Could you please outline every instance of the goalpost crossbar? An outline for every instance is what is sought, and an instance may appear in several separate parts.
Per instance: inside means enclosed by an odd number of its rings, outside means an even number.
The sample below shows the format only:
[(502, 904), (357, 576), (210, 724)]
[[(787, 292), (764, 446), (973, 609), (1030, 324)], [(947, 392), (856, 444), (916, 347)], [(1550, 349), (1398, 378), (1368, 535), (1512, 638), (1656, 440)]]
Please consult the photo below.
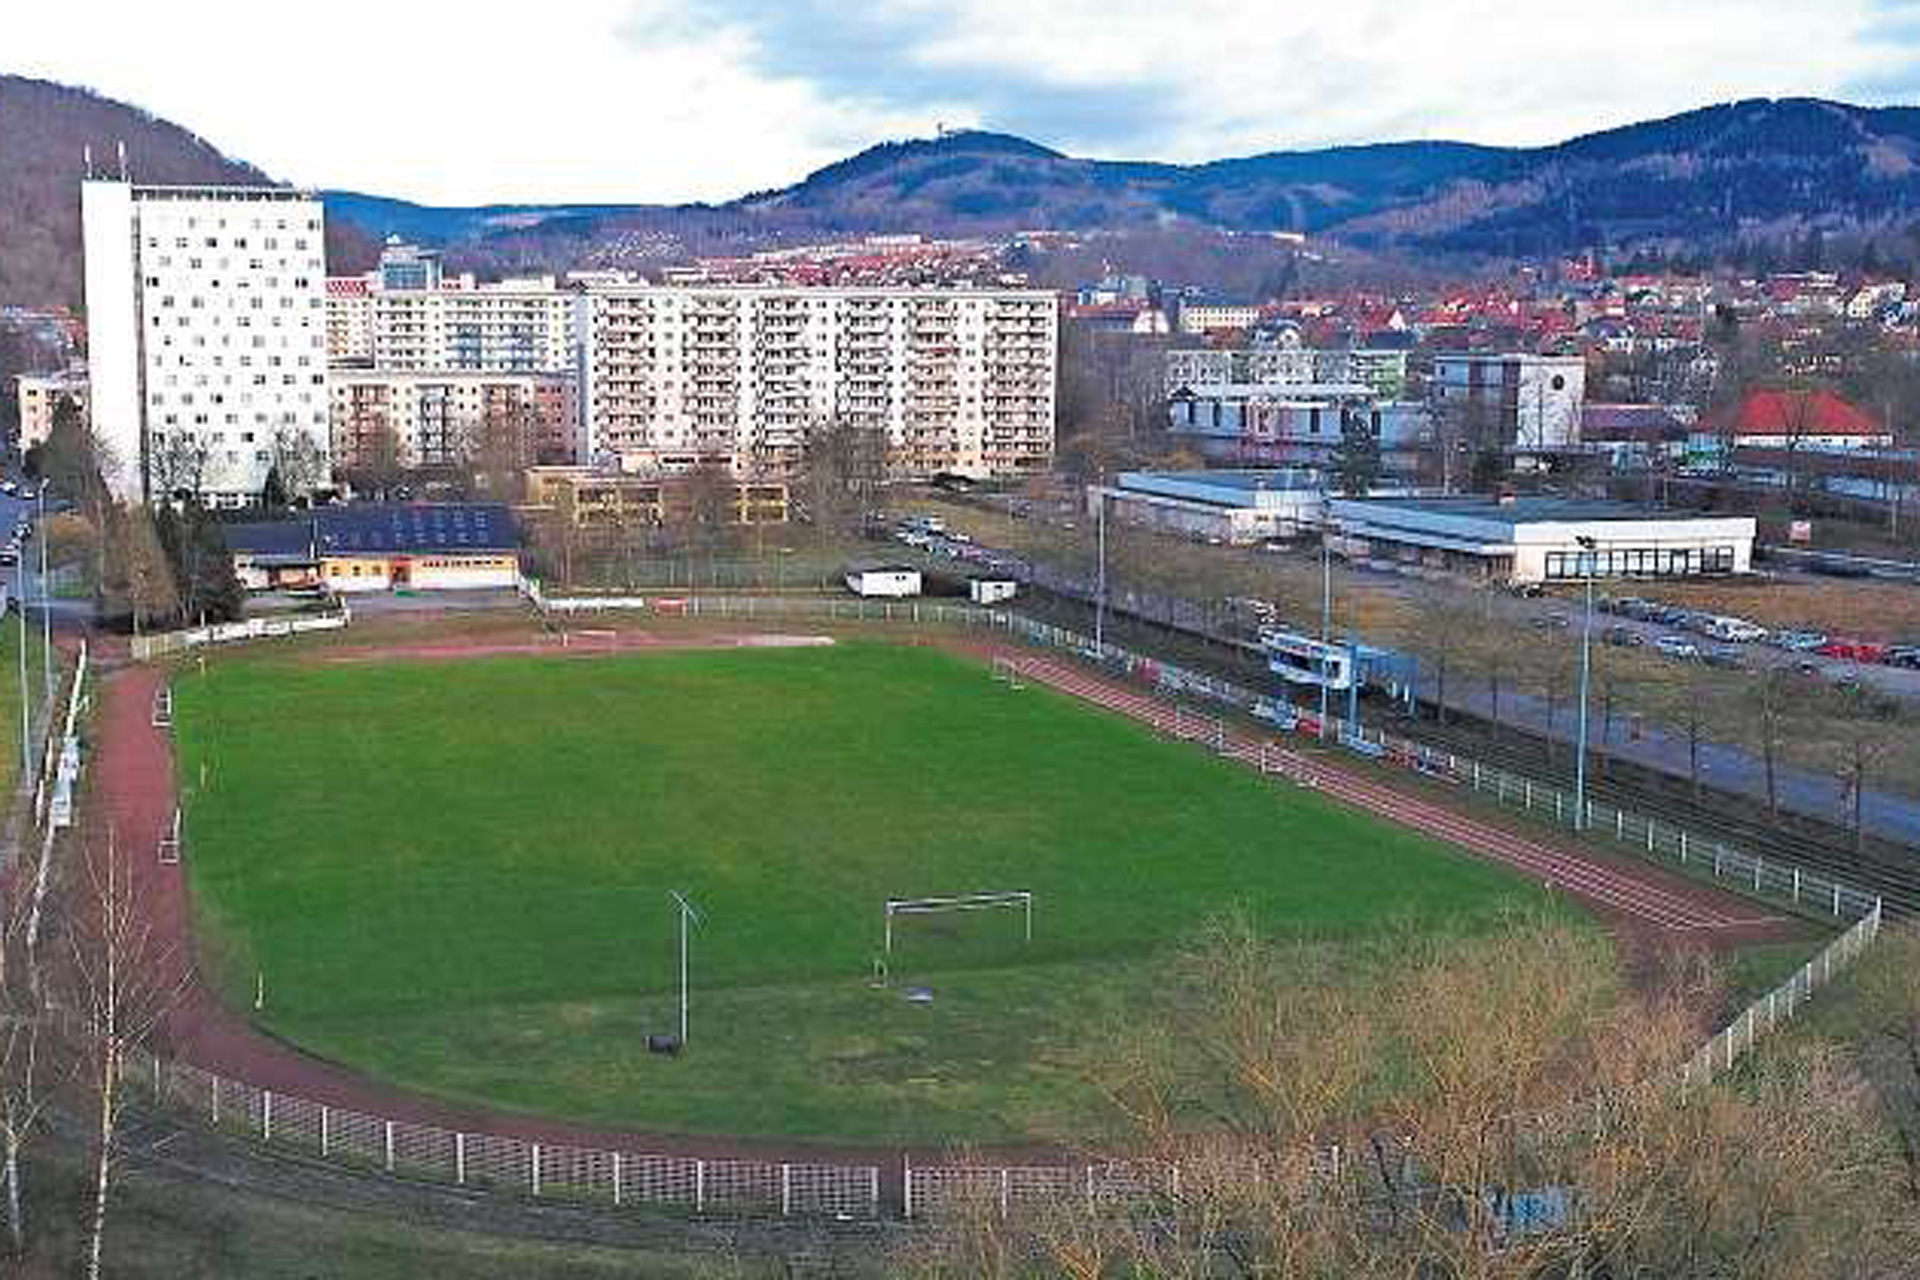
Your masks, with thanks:
[(1032, 942), (1032, 893), (1028, 891), (1006, 891), (947, 896), (907, 898), (890, 898), (885, 900), (885, 953), (891, 955), (894, 918), (899, 915), (921, 915), (960, 911), (1015, 907), (1023, 909), (1025, 941)]

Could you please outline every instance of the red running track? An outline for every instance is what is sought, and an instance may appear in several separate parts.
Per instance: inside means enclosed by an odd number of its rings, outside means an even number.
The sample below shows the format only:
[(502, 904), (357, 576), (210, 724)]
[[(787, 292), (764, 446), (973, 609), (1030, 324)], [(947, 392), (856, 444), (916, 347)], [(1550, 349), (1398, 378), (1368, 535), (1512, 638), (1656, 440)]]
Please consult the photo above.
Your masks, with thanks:
[(1498, 861), (1550, 886), (1564, 890), (1609, 913), (1666, 931), (1749, 930), (1778, 923), (1781, 917), (1756, 915), (1739, 898), (1666, 876), (1653, 868), (1622, 869), (1574, 852), (1534, 841), (1322, 762), (1306, 754), (1230, 727), (1220, 720), (1171, 707), (1124, 684), (1090, 674), (1065, 662), (1029, 657), (1017, 659), (1018, 674), (1151, 725), (1157, 730), (1212, 745), (1223, 755), (1264, 773), (1275, 773), (1348, 804)]

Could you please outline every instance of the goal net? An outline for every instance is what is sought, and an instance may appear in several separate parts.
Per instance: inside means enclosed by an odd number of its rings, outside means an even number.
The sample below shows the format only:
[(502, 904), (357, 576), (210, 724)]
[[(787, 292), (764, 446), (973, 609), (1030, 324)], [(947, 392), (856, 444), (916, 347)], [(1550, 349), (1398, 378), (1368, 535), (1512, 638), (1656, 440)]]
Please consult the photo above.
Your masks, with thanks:
[[(911, 930), (920, 944), (915, 951), (924, 954), (936, 937), (943, 945), (934, 949), (945, 951), (970, 951), (1010, 939), (1029, 944), (1033, 936), (1033, 895), (1028, 891), (1003, 891), (938, 897), (888, 898), (884, 905), (884, 953), (890, 961), (896, 953), (896, 944), (904, 945), (908, 936), (903, 927), (911, 920), (933, 917), (948, 917), (937, 930), (924, 928)], [(998, 927), (982, 928), (966, 925), (966, 921), (1002, 912), (1008, 913), (1012, 918), (1002, 917)]]

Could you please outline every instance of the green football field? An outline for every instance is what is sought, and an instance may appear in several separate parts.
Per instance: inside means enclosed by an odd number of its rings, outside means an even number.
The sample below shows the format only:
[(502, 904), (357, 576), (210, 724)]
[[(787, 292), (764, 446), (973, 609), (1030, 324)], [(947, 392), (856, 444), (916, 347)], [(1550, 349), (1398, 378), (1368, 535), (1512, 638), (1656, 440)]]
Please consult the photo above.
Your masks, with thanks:
[[(1242, 910), (1267, 931), (1343, 943), (1394, 930), (1465, 932), (1541, 895), (1503, 870), (1240, 769), (1042, 688), (1008, 689), (971, 662), (930, 649), (846, 642), (832, 648), (668, 652), (628, 657), (335, 664), (235, 653), (175, 681), (175, 725), (200, 957), (238, 1009), (264, 984), (263, 1026), (322, 1055), (445, 1097), (640, 1129), (900, 1140), (1009, 1140), (1091, 1122), (1074, 1055), (1080, 1031), (1151, 1000), (1163, 958), (1218, 914)], [(1034, 894), (1034, 940), (1012, 910), (899, 922), (889, 987), (871, 985), (886, 898), (1008, 890)], [(689, 1051), (676, 1061), (646, 1055), (642, 1038), (677, 1022), (675, 890), (706, 915), (693, 938)]]

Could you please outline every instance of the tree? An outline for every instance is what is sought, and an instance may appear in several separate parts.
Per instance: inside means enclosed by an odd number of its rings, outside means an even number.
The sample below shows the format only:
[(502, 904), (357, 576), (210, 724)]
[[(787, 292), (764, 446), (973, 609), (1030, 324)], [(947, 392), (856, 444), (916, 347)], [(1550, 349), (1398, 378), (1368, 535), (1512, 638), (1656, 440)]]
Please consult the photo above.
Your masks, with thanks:
[(157, 502), (197, 502), (204, 490), (207, 471), (211, 460), (211, 450), (207, 443), (195, 433), (185, 430), (168, 432), (150, 446), (148, 459), (149, 493)]
[(128, 619), (136, 633), (179, 615), (181, 600), (169, 556), (162, 546), (151, 514), (145, 506), (109, 506), (103, 538), (104, 571), (101, 581), (104, 613)]
[(802, 466), (801, 494), (804, 511), (825, 544), (859, 537), (865, 531), (870, 513), (877, 511), (887, 466), (887, 446), (882, 428), (859, 426), (837, 418), (816, 425), (808, 434)]
[(1670, 959), (1656, 989), (1622, 989), (1613, 948), (1587, 931), (1521, 917), (1467, 942), (1388, 936), (1360, 955), (1269, 942), (1237, 924), (1215, 925), (1177, 971), (1169, 998), (1091, 1043), (1084, 1055), (1127, 1131), (1145, 1202), (1132, 1212), (1073, 1203), (1002, 1215), (988, 1192), (921, 1235), (896, 1271), (914, 1276), (1098, 1277), (1383, 1276), (1502, 1280), (1655, 1276), (1677, 1280), (1833, 1280), (1908, 1272), (1917, 1216), (1864, 1079), (1844, 1054), (1829, 1046), (1764, 1045), (1741, 1075), (1677, 1088), (1674, 1073), (1696, 1046), (1698, 1010), (1716, 995), (1699, 959)]
[(309, 432), (294, 430), (280, 430), (274, 437), (271, 473), (277, 476), (287, 497), (296, 500), (304, 500), (329, 483), (329, 459), (320, 442)]
[[(15, 889), (0, 907), (0, 1000), (0, 1145), (4, 1150), (3, 1172), (7, 1195), (6, 1214), (10, 1243), (16, 1256), (25, 1249), (26, 1236), (23, 1153), (38, 1130), (46, 1108), (59, 1086), (58, 1067), (42, 1034), (47, 1022), (44, 990), (40, 982), (30, 935), (31, 895)], [(15, 870), (15, 886), (33, 883), (32, 865), (24, 861)], [(51, 855), (50, 841), (40, 849), (42, 857)], [(21, 841), (22, 852), (32, 847), (31, 842)]]
[(1349, 497), (1365, 497), (1379, 480), (1382, 464), (1380, 441), (1370, 414), (1363, 412), (1349, 412), (1342, 415), (1341, 438), (1335, 463), (1336, 485), (1341, 493)]
[(263, 483), (260, 498), (260, 504), (264, 511), (271, 513), (279, 513), (288, 506), (288, 494), (278, 466), (270, 466)]
[(82, 891), (68, 912), (62, 1004), (83, 1019), (81, 1066), (88, 1088), (93, 1134), (93, 1193), (87, 1233), (86, 1275), (99, 1277), (109, 1213), (112, 1179), (119, 1158), (120, 1123), (127, 1104), (124, 1082), (128, 1052), (144, 1044), (186, 988), (186, 969), (177, 956), (154, 935), (144, 905), (139, 902), (109, 827), (104, 843), (93, 837), (75, 854), (84, 871)]

